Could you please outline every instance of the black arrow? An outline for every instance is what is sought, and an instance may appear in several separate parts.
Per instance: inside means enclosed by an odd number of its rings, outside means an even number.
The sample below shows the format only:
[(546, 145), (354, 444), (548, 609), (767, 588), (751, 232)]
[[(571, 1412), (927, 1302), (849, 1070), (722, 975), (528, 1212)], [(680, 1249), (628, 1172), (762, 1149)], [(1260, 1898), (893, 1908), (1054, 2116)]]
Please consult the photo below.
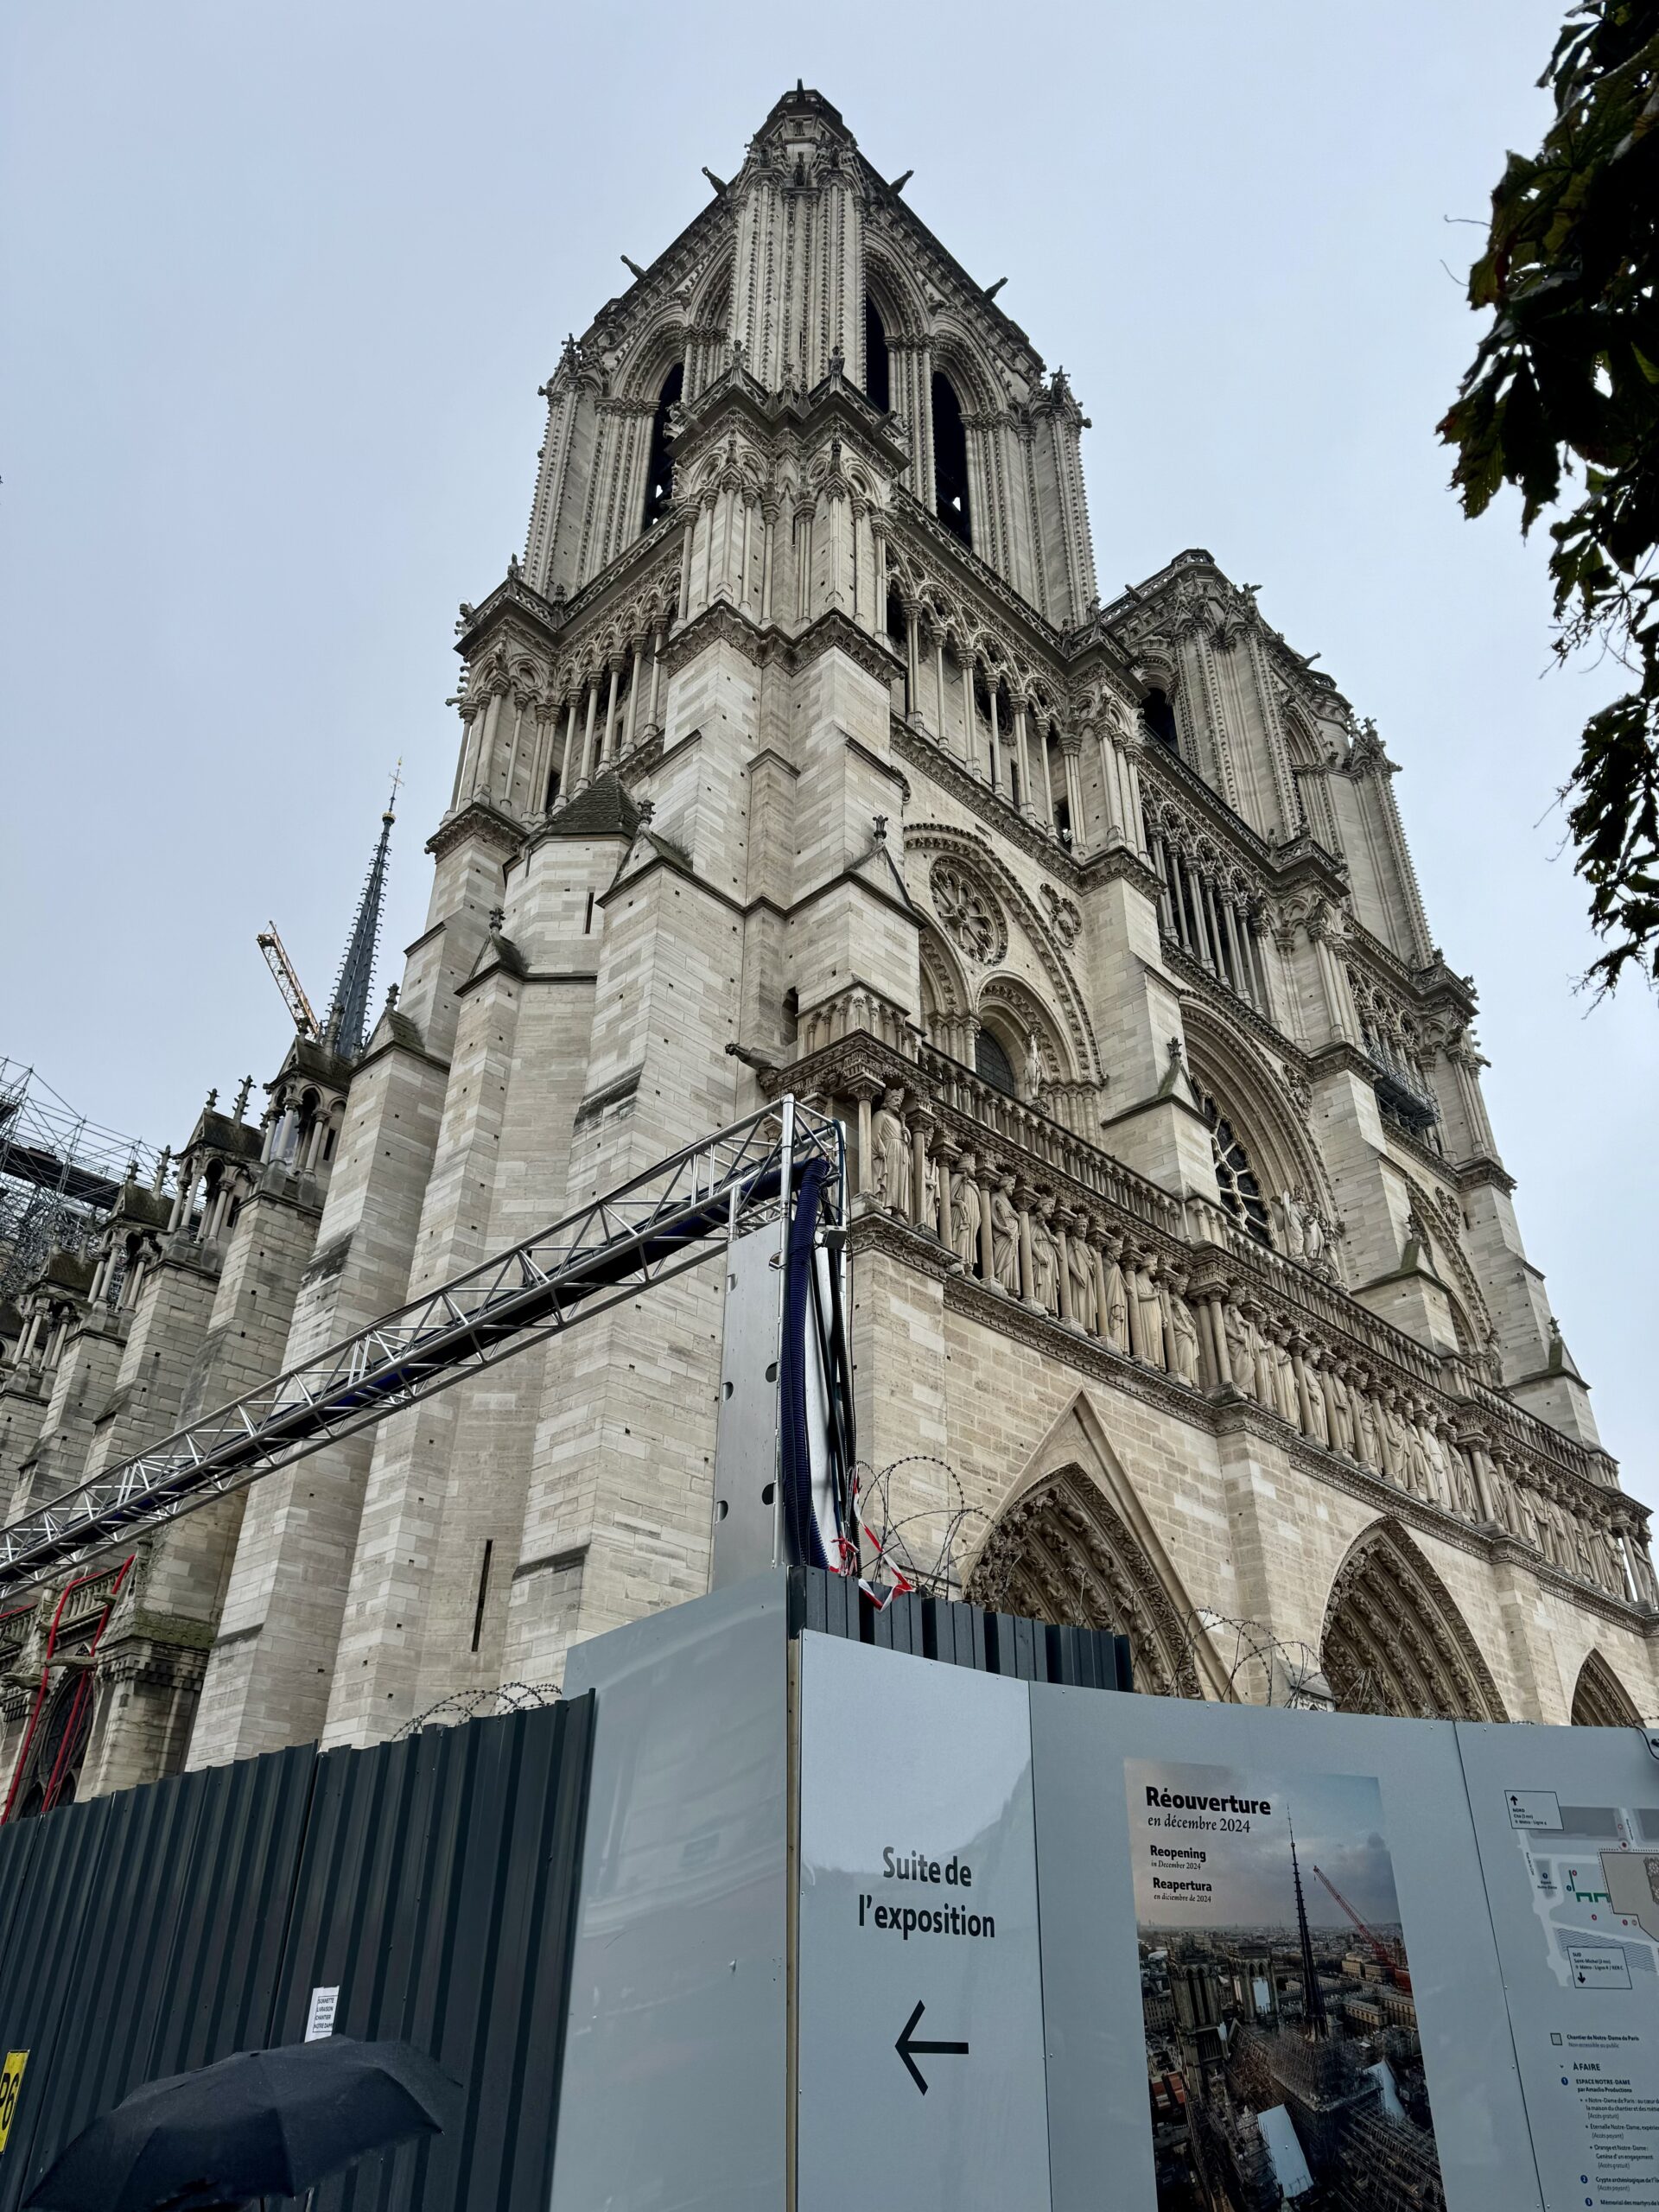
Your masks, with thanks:
[(928, 2084), (914, 2061), (914, 2055), (969, 2055), (969, 2045), (964, 2041), (913, 2040), (913, 2032), (923, 2015), (925, 2003), (919, 1999), (896, 2042), (895, 2048), (922, 2094), (927, 2094)]

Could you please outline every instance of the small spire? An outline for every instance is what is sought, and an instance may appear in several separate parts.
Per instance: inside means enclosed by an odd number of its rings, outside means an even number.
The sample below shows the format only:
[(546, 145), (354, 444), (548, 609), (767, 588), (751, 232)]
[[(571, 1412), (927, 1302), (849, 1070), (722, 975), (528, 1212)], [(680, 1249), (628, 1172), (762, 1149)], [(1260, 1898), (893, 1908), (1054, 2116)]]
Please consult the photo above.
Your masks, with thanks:
[(367, 1017), (380, 929), (388, 864), (390, 836), (395, 820), (395, 799), (402, 780), (400, 757), (388, 803), (381, 819), (381, 830), (340, 968), (329, 1010), (323, 1025), (323, 1041), (342, 1058), (354, 1058), (361, 1053), (366, 1040)]
[(219, 1094), (216, 1086), (209, 1089), (203, 1109), (204, 1116), (213, 1114), (216, 1109)]
[(400, 986), (395, 982), (388, 986), (385, 1002), (385, 1012), (389, 1014), (396, 1010), (400, 994)]
[(152, 1191), (157, 1194), (162, 1192), (172, 1159), (171, 1147), (163, 1147), (159, 1155), (152, 1185)]
[(253, 1084), (254, 1079), (251, 1074), (244, 1077), (237, 1094), (233, 1111), (233, 1119), (238, 1126), (244, 1122), (247, 1105)]

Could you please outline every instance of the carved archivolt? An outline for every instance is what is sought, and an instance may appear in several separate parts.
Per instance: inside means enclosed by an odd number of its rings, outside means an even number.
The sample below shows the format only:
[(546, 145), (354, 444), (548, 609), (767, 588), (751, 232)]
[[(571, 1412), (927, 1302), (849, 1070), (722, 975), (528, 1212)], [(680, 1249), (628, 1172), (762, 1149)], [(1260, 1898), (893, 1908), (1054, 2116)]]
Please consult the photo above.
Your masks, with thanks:
[(1585, 1657), (1573, 1693), (1570, 1715), (1572, 1725), (1586, 1726), (1641, 1726), (1641, 1716), (1621, 1682), (1598, 1651), (1592, 1650)]
[(925, 823), (906, 831), (906, 855), (942, 855), (952, 860), (998, 902), (1004, 913), (1018, 921), (1042, 968), (1080, 1080), (1099, 1083), (1104, 1074), (1090, 1022), (1081, 995), (1046, 920), (1013, 873), (999, 857), (946, 825)]
[(1322, 1663), (1339, 1710), (1404, 1717), (1504, 1720), (1509, 1718), (1489, 1669), (1453, 1600), (1422, 1553), (1397, 1523), (1379, 1521), (1356, 1542), (1335, 1578), (1326, 1608), (1321, 1648)]
[(1090, 1626), (1129, 1636), (1137, 1688), (1150, 1694), (1200, 1698), (1204, 1694), (1179, 1612), (1135, 1535), (1079, 1465), (1059, 1469), (1026, 1491), (1000, 1516), (987, 1536), (966, 1594), (975, 1603), (1058, 1624)]

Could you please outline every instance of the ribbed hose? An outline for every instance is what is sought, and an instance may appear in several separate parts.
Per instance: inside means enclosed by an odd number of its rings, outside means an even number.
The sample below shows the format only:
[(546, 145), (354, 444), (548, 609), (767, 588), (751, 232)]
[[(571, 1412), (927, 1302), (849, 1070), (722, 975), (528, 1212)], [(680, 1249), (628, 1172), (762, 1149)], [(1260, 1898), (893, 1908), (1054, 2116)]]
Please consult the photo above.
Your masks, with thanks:
[(824, 1162), (813, 1159), (802, 1173), (786, 1249), (779, 1376), (780, 1471), (785, 1538), (789, 1565), (826, 1568), (830, 1566), (813, 1508), (812, 1476), (806, 1404), (808, 1330), (812, 1319), (814, 1246), (826, 1168)]

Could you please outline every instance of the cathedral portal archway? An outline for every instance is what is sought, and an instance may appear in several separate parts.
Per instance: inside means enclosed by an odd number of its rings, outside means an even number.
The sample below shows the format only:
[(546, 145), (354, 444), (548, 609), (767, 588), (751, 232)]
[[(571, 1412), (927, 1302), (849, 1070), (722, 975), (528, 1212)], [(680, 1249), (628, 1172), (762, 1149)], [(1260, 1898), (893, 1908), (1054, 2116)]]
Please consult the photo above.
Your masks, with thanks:
[(1641, 1725), (1641, 1716), (1620, 1681), (1598, 1651), (1592, 1649), (1583, 1662), (1573, 1692), (1570, 1717), (1573, 1726), (1608, 1727)]
[(1334, 1579), (1325, 1617), (1321, 1646), (1322, 1666), (1340, 1711), (1405, 1717), (1505, 1720), (1509, 1718), (1489, 1669), (1452, 1599), (1423, 1554), (1396, 1522), (1375, 1523), (1354, 1544)]
[(1180, 1612), (1138, 1538), (1079, 1464), (1069, 1465), (1043, 1478), (1026, 1490), (998, 1516), (985, 1541), (965, 1593), (973, 1603), (1061, 1625), (1090, 1626), (1129, 1637), (1136, 1688), (1151, 1694), (1201, 1698), (1205, 1694)]

